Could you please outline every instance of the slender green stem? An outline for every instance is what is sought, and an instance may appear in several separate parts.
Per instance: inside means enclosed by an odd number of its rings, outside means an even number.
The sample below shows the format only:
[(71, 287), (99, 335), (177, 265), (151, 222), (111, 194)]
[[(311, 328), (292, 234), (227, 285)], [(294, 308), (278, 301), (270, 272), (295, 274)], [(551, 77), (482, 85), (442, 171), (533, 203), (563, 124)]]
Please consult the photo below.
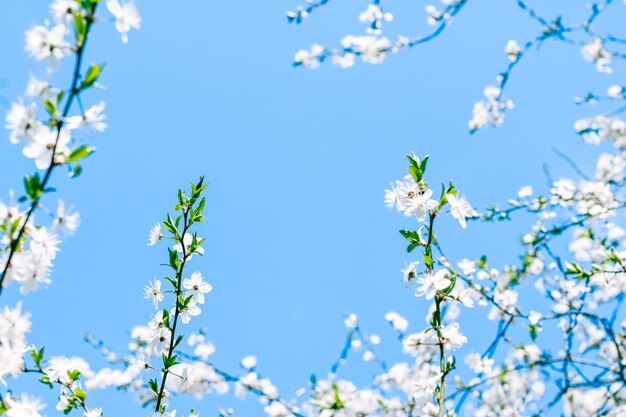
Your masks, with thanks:
[[(445, 358), (444, 340), (441, 333), (442, 321), (442, 317), (441, 304), (444, 298), (437, 295), (435, 297), (435, 310), (433, 324), (434, 329), (437, 333), (440, 359), (440, 370), (441, 374), (440, 381), (440, 390), (438, 395), (439, 411), (439, 417), (443, 417), (445, 408), (445, 379), (447, 374)], [(424, 250), (425, 256), (425, 263), (428, 269), (432, 271), (434, 263), (432, 257), (432, 246), (434, 238), (433, 226), (437, 213), (436, 211), (429, 214), (428, 239)]]
[(432, 244), (434, 237), (433, 227), (434, 225), (434, 221), (438, 213), (434, 212), (429, 214), (428, 238), (427, 242), (424, 249), (424, 259), (426, 267), (431, 271), (433, 270), (432, 248)]
[(439, 341), (438, 346), (439, 346), (440, 362), (440, 369), (441, 375), (440, 379), (439, 406), (439, 417), (444, 417), (445, 401), (445, 389), (446, 367), (445, 360), (444, 341), (441, 334), (441, 303), (442, 299), (436, 295), (435, 302), (436, 306), (437, 324), (436, 322), (437, 328), (436, 329), (438, 336)]
[[(188, 211), (186, 208), (183, 214), (184, 226), (182, 233), (179, 237), (178, 240), (182, 248), (182, 261), (176, 273), (176, 279), (177, 283), (176, 292), (176, 299), (173, 322), (171, 326), (171, 333), (167, 357), (168, 362), (172, 358), (174, 350), (177, 324), (180, 311), (178, 302), (179, 296), (182, 292), (181, 288), (182, 286), (182, 276), (187, 258), (187, 250), (184, 241), (184, 237), (189, 227), (188, 220)], [(159, 412), (163, 398), (163, 395), (167, 378), (169, 371), (166, 367), (163, 371), (163, 378), (160, 387), (155, 408), (155, 412)]]

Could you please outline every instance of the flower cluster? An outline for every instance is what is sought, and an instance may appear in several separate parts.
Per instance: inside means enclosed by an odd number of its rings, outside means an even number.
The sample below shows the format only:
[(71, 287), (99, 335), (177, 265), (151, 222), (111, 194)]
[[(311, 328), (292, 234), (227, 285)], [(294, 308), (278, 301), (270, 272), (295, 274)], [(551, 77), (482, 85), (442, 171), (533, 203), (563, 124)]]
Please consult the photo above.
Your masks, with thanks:
[(484, 89), (483, 94), (486, 99), (476, 102), (474, 105), (472, 118), (468, 123), (468, 130), (473, 133), (490, 125), (496, 127), (502, 124), (504, 120), (504, 111), (514, 108), (514, 104), (511, 100), (502, 98), (502, 92), (501, 88), (493, 86), (489, 86)]
[[(28, 314), (21, 313), (21, 304), (14, 309), (6, 307), (3, 315), (0, 320), (0, 328), (4, 332), (0, 341), (0, 355), (3, 360), (2, 381), (5, 386), (8, 374), (14, 377), (23, 372), (39, 375), (39, 382), (51, 388), (59, 387), (58, 401), (55, 408), (68, 414), (74, 409), (82, 410), (84, 417), (102, 417), (102, 408), (89, 408), (86, 402), (87, 395), (82, 386), (81, 377), (90, 378), (94, 375), (88, 364), (82, 358), (74, 357), (54, 356), (48, 359), (44, 359), (44, 348), (37, 349), (33, 346), (26, 346), (24, 334), (30, 330), (31, 323)], [(37, 398), (24, 393), (19, 397), (14, 396), (12, 392), (8, 392), (0, 400), (0, 410), (10, 417), (41, 417), (40, 411), (46, 406)], [(23, 353), (29, 353), (33, 365), (29, 367)]]
[[(0, 202), (0, 231), (3, 235), (2, 242), (9, 250), (12, 244), (20, 243), (20, 250), (15, 252), (12, 257), (11, 266), (8, 270), (3, 283), (4, 288), (14, 281), (20, 285), (20, 293), (25, 294), (51, 282), (50, 274), (52, 263), (59, 249), (60, 238), (71, 234), (76, 230), (80, 222), (80, 217), (78, 213), (66, 208), (65, 203), (60, 199), (52, 221), (48, 226), (35, 226), (33, 216), (26, 220), (27, 214), (20, 211), (20, 207), (13, 202), (7, 204)], [(0, 253), (0, 267), (4, 267), (11, 252)], [(18, 240), (18, 232), (23, 229), (22, 236)]]
[(450, 205), (450, 214), (458, 221), (462, 228), (466, 228), (466, 219), (474, 217), (478, 215), (464, 197), (458, 197), (458, 192), (451, 183), (447, 188), (443, 186), (444, 192), (438, 200), (432, 199), (433, 193), (424, 180), (424, 175), (429, 157), (427, 156), (421, 160), (414, 154), (408, 156), (410, 164), (409, 173), (402, 181), (397, 181), (393, 184), (391, 189), (385, 191), (385, 205), (389, 208), (395, 208), (410, 217), (415, 216), (419, 222), (424, 222), (428, 216), (432, 218), (438, 215), (440, 210), (446, 205)]
[(26, 333), (30, 331), (31, 327), (30, 314), (22, 312), (20, 303), (14, 308), (10, 308), (6, 305), (0, 315), (0, 383), (6, 385), (8, 376), (16, 376), (20, 374), (23, 368), (24, 359), (23, 358), (24, 352), (28, 350), (26, 338)]
[(581, 49), (581, 56), (587, 61), (595, 64), (598, 72), (610, 74), (612, 73), (612, 69), (609, 65), (612, 63), (611, 54), (604, 48), (602, 39), (600, 37), (596, 37)]

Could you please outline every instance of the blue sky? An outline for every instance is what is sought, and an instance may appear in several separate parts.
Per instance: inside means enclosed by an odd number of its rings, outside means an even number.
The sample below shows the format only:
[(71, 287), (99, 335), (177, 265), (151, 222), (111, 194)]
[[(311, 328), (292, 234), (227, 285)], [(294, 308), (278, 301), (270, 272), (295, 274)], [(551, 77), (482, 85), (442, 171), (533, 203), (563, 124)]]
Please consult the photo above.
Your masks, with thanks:
[[(537, 34), (538, 27), (510, 2), (471, 2), (443, 35), (431, 43), (389, 58), (382, 66), (359, 65), (345, 71), (327, 65), (314, 72), (290, 66), (294, 52), (315, 42), (335, 46), (343, 35), (363, 30), (356, 18), (365, 5), (331, 3), (299, 26), (287, 25), (284, 13), (298, 4), (293, 1), (198, 2), (137, 1), (143, 19), (142, 30), (130, 32), (130, 43), (124, 46), (110, 23), (95, 27), (86, 60), (108, 63), (101, 80), (108, 88), (83, 98), (89, 103), (106, 100), (109, 129), (92, 140), (98, 151), (85, 163), (83, 176), (71, 181), (58, 172), (53, 181), (60, 197), (80, 210), (83, 224), (76, 235), (64, 243), (55, 265), (52, 286), (23, 299), (34, 319), (31, 341), (45, 345), (50, 354), (81, 355), (99, 361), (82, 340), (84, 332), (93, 332), (110, 346), (123, 352), (132, 326), (145, 322), (154, 310), (140, 292), (149, 279), (164, 273), (165, 246), (146, 247), (147, 230), (174, 204), (176, 190), (203, 174), (209, 183), (206, 214), (210, 221), (199, 233), (207, 237), (206, 254), (192, 263), (215, 287), (193, 328), (204, 326), (217, 349), (213, 362), (233, 371), (246, 354), (257, 354), (261, 369), (287, 395), (307, 382), (311, 373), (325, 374), (341, 349), (344, 337), (343, 314), (356, 312), (364, 327), (380, 333), (392, 352), (392, 335), (382, 318), (391, 309), (410, 319), (413, 331), (422, 327), (427, 304), (402, 285), (399, 269), (412, 258), (397, 230), (415, 223), (383, 207), (383, 189), (406, 173), (405, 153), (430, 154), (429, 183), (452, 181), (476, 208), (508, 199), (523, 185), (546, 186), (542, 165), (547, 162), (554, 176), (574, 174), (551, 150), (562, 150), (588, 170), (597, 151), (580, 144), (571, 126), (590, 109), (576, 106), (571, 98), (621, 82), (617, 77), (597, 74), (593, 65), (583, 62), (578, 49), (550, 43), (528, 55), (515, 73), (506, 94), (517, 104), (502, 127), (468, 135), (466, 127), (474, 103), (507, 63), (502, 49), (509, 38), (524, 41)], [(23, 52), (23, 31), (47, 18), (48, 2), (33, 0), (0, 4), (0, 97), (0, 113), (23, 92), (29, 73), (41, 74), (42, 69)], [(439, 238), (453, 262), (490, 253), (497, 262), (515, 262), (517, 236), (530, 221), (522, 216), (518, 222), (493, 226), (472, 224), (465, 232), (451, 219), (440, 222)], [(22, 176), (35, 169), (8, 140), (0, 140), (0, 189), (5, 200), (8, 188), (20, 189)], [(424, 8), (388, 3), (387, 9), (396, 13), (396, 22), (387, 25), (390, 35), (426, 33)], [(108, 415), (141, 415), (132, 397), (115, 392), (93, 394), (94, 404), (104, 404)], [(232, 404), (227, 398), (209, 397), (190, 404), (210, 416), (218, 406)], [(545, 13), (564, 8), (581, 17), (584, 2), (557, 1)], [(487, 340), (486, 326), (467, 323), (465, 333)], [(253, 406), (232, 402), (241, 415), (258, 415), (255, 401)], [(0, 303), (14, 304), (21, 296), (11, 287)], [(61, 65), (58, 82), (69, 72), (69, 61)], [(624, 6), (610, 20), (624, 19)], [(366, 378), (373, 369), (356, 372)]]

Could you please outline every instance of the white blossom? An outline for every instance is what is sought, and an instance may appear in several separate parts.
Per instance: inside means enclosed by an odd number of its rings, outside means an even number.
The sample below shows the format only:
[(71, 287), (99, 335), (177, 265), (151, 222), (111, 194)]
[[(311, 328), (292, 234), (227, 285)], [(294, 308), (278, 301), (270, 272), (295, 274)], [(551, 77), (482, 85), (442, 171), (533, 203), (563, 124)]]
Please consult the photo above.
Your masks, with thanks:
[(511, 62), (515, 62), (518, 60), (521, 53), (521, 49), (518, 43), (514, 40), (509, 40), (506, 45), (505, 48), (505, 54), (506, 52), (508, 58)]
[(155, 278), (154, 280), (144, 287), (144, 293), (146, 299), (151, 299), (155, 308), (158, 309), (159, 303), (164, 300), (164, 294), (161, 288), (161, 281)]
[(401, 332), (405, 332), (407, 330), (408, 326), (408, 321), (403, 317), (397, 313), (393, 312), (390, 312), (385, 315), (385, 320), (386, 320), (391, 323), (394, 329), (395, 329)]
[(611, 55), (604, 47), (601, 37), (596, 37), (590, 42), (581, 48), (581, 53), (583, 57), (587, 62), (595, 63), (598, 72), (610, 74), (613, 69), (609, 66), (612, 60)]
[(34, 136), (32, 141), (25, 146), (23, 150), (24, 156), (34, 159), (36, 167), (41, 170), (47, 169), (52, 163), (61, 164), (65, 162), (66, 157), (70, 155), (70, 150), (68, 146), (71, 138), (69, 130), (63, 128), (59, 131), (53, 130), (47, 127), (41, 127)]
[(623, 100), (625, 96), (626, 92), (625, 88), (623, 86), (617, 85), (613, 85), (608, 88), (607, 93), (608, 96), (616, 100)]
[(142, 20), (134, 4), (134, 0), (130, 0), (122, 5), (118, 0), (106, 0), (106, 5), (108, 10), (115, 18), (115, 27), (117, 31), (121, 33), (123, 42), (128, 43), (128, 32), (130, 32), (131, 28), (140, 29)]
[(470, 205), (465, 198), (458, 198), (452, 194), (446, 194), (447, 200), (451, 207), (450, 212), (453, 217), (457, 220), (463, 229), (467, 228), (466, 218), (470, 218), (478, 216), (478, 214)]
[(241, 366), (246, 369), (253, 369), (257, 364), (257, 360), (255, 356), (249, 355), (248, 355), (241, 360)]
[(57, 24), (66, 25), (70, 25), (74, 18), (74, 14), (80, 10), (80, 4), (75, 0), (55, 0), (50, 7), (51, 14), (53, 15), (54, 19)]
[(51, 66), (55, 67), (61, 59), (71, 52), (71, 46), (65, 38), (66, 30), (66, 26), (61, 24), (55, 26), (51, 29), (40, 25), (35, 26), (26, 32), (26, 44), (25, 48), (29, 55), (40, 61), (48, 60)]
[(70, 130), (81, 128), (92, 131), (103, 132), (107, 126), (103, 121), (106, 117), (102, 112), (105, 110), (105, 103), (102, 101), (86, 110), (82, 116), (73, 116), (66, 118), (66, 122), (65, 127)]
[(186, 291), (186, 296), (192, 295), (193, 296), (192, 300), (197, 303), (202, 304), (205, 302), (205, 298), (204, 294), (208, 293), (212, 291), (212, 285), (204, 281), (202, 275), (198, 272), (193, 272), (190, 278), (183, 279), (183, 286)]
[[(193, 243), (193, 236), (186, 232), (183, 238), (184, 250), (183, 249), (183, 245), (179, 243), (173, 246), (173, 250), (174, 250), (182, 254), (184, 252), (188, 261), (193, 257), (193, 254), (197, 254), (204, 255), (204, 248), (199, 246), (191, 253), (191, 247)], [(200, 241), (200, 239), (197, 240)]]
[(27, 394), (23, 393), (20, 398), (12, 398), (8, 395), (3, 399), (3, 403), (7, 406), (6, 417), (42, 417), (40, 411), (44, 409), (45, 405), (39, 399), (31, 397)]
[(37, 109), (36, 105), (33, 103), (26, 105), (21, 101), (13, 102), (6, 116), (6, 123), (5, 128), (11, 131), (9, 137), (10, 143), (17, 144), (20, 140), (24, 139), (28, 141), (32, 140), (33, 134), (39, 130), (41, 123), (37, 120), (35, 116)]
[(416, 290), (415, 296), (421, 296), (425, 295), (426, 299), (431, 299), (435, 296), (437, 292), (445, 289), (449, 287), (451, 283), (450, 279), (448, 277), (448, 270), (442, 269), (434, 273), (427, 273), (417, 279), (417, 283), (422, 285)]
[(294, 58), (294, 62), (307, 68), (312, 69), (318, 68), (320, 64), (320, 58), (324, 53), (324, 47), (318, 44), (314, 44), (309, 51), (305, 50), (301, 50), (297, 51)]
[(355, 328), (358, 324), (358, 318), (356, 314), (352, 313), (349, 314), (344, 317), (344, 324), (347, 328), (351, 329)]
[(80, 224), (80, 214), (76, 212), (71, 209), (67, 209), (64, 202), (62, 200), (58, 200), (57, 209), (56, 215), (52, 224), (51, 231), (56, 234), (60, 232), (66, 235), (70, 235), (74, 233), (78, 228)]
[(161, 229), (161, 225), (162, 224), (158, 223), (151, 228), (149, 235), (148, 244), (148, 246), (152, 246), (156, 244), (163, 237)]

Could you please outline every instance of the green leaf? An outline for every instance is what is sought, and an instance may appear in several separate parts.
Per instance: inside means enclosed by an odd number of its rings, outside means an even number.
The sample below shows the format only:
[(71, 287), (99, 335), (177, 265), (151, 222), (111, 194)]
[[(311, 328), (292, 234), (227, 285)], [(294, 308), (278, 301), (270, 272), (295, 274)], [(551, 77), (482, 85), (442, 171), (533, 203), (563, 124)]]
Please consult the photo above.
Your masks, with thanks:
[(179, 263), (178, 252), (168, 248), (169, 258), (169, 264), (172, 269), (176, 270), (178, 266)]
[(424, 259), (424, 263), (428, 268), (432, 269), (433, 267), (432, 250), (430, 245), (425, 247), (423, 261)]
[(440, 312), (439, 310), (435, 310), (432, 314), (430, 319), (430, 323), (432, 327), (436, 327), (439, 325), (440, 321)]
[(183, 339), (184, 338), (183, 335), (179, 335), (176, 340), (173, 347), (176, 348), (180, 343)]
[(196, 212), (198, 215), (202, 214), (203, 211), (205, 207), (206, 199), (204, 196), (200, 201), (196, 209)]
[(38, 173), (33, 174), (35, 175), (29, 176), (24, 176), (24, 183), (26, 194), (33, 201), (38, 199), (43, 193), (43, 191), (40, 177)]
[(86, 36), (87, 32), (87, 28), (84, 19), (81, 14), (75, 12), (74, 17), (74, 28), (77, 42), (78, 46), (82, 44)]
[(148, 384), (150, 388), (154, 393), (158, 395), (158, 387), (156, 379), (150, 379), (148, 383)]
[(52, 389), (53, 388), (53, 384), (50, 381), (48, 376), (43, 376), (43, 377), (39, 379), (39, 383), (40, 382), (45, 385)]
[(18, 228), (21, 222), (21, 217), (17, 217), (11, 224), (10, 229), (10, 235), (14, 235)]
[(588, 278), (592, 276), (592, 273), (586, 270), (578, 264), (573, 263), (575, 264), (569, 264), (567, 270), (566, 269), (566, 274), (570, 275), (574, 275), (579, 280)]
[(339, 388), (337, 384), (333, 384), (333, 385), (334, 403), (335, 401), (334, 407), (336, 407), (336, 409), (340, 409), (344, 407), (344, 405), (340, 398), (339, 393)]
[(93, 86), (98, 79), (104, 67), (104, 64), (92, 64), (87, 71), (87, 72), (81, 83), (80, 90), (84, 90), (85, 89)]
[(410, 242), (418, 242), (420, 241), (420, 237), (418, 233), (414, 231), (404, 230), (400, 230), (399, 232), (404, 238)]
[(34, 349), (31, 350), (31, 356), (37, 367), (37, 369), (41, 369), (42, 368), (41, 363), (43, 359), (44, 355), (44, 347), (42, 347), (42, 348), (38, 350)]
[(420, 170), (422, 174), (422, 176), (425, 174), (427, 165), (429, 158), (429, 157), (427, 154), (423, 159), (420, 164)]
[(193, 233), (192, 237), (192, 241), (190, 246), (189, 253), (195, 253), (195, 252), (199, 245), (199, 243), (197, 239), (197, 233)]
[(164, 354), (162, 354), (162, 356), (164, 367), (166, 370), (175, 365), (178, 364), (177, 357), (175, 355), (170, 358), (169, 358)]
[(195, 186), (196, 187), (192, 186), (192, 198), (191, 200), (192, 204), (194, 203), (197, 198), (199, 198), (202, 193), (206, 188), (209, 184), (203, 184), (204, 180), (204, 177), (200, 177), (199, 183)]
[(87, 396), (86, 392), (80, 388), (76, 388), (74, 391), (74, 396), (79, 399), (82, 401), (80, 402), (84, 402)]
[(448, 373), (455, 369), (456, 367), (456, 357), (454, 356), (450, 356), (446, 364), (446, 373)]
[(414, 242), (409, 245), (408, 244), (407, 251), (409, 253), (411, 253), (414, 249), (420, 245), (420, 243), (418, 242)]
[(56, 104), (50, 101), (46, 101), (44, 104), (44, 106), (49, 115), (54, 119), (57, 112), (56, 108)]
[(74, 164), (71, 169), (69, 176), (71, 178), (75, 178), (79, 176), (82, 172), (83, 170), (81, 165), (79, 164)]
[(452, 275), (450, 274), (446, 277), (451, 281), (450, 285), (446, 288), (442, 290), (438, 291), (438, 292), (441, 296), (445, 296), (450, 294), (453, 290), (455, 286), (456, 282), (456, 275)]
[(430, 156), (425, 156), (421, 162), (417, 156), (413, 155), (406, 155), (409, 160), (409, 172), (415, 181), (418, 183), (422, 182), (429, 157)]
[(193, 297), (193, 294), (189, 296), (184, 299), (184, 307), (187, 307), (190, 303)]
[(165, 277), (166, 280), (171, 283), (171, 284), (175, 289), (177, 286), (177, 281), (169, 277)]
[(476, 264), (479, 269), (486, 269), (487, 263), (487, 259), (486, 255), (482, 255), (480, 259), (478, 260)]
[(183, 309), (185, 307), (184, 302), (185, 301), (181, 294), (178, 294), (176, 298), (176, 305), (179, 309)]
[(440, 199), (436, 208), (437, 211), (441, 209), (444, 205), (448, 203), (447, 197), (446, 196), (445, 187), (443, 183), (441, 185), (441, 192)]
[(458, 195), (458, 192), (456, 188), (450, 180), (448, 187), (446, 191), (446, 194), (452, 194), (456, 196)]
[(79, 379), (81, 374), (80, 371), (76, 370), (69, 370), (68, 369), (67, 374), (71, 381), (75, 381)]
[(66, 160), (66, 162), (70, 163), (77, 162), (91, 155), (95, 150), (96, 149), (92, 147), (88, 147), (87, 145), (83, 145), (73, 150), (69, 156)]
[(177, 228), (174, 224), (174, 222), (171, 217), (169, 213), (167, 215), (167, 220), (163, 222), (163, 225), (167, 231), (168, 230), (171, 233), (175, 235), (178, 233)]
[(409, 172), (413, 178), (416, 183), (419, 183), (422, 179), (423, 178), (419, 168), (418, 168), (414, 166), (410, 166), (409, 168)]
[(418, 168), (420, 163), (419, 158), (417, 157), (413, 154), (409, 155), (406, 155), (409, 161), (410, 166), (412, 166), (416, 168)]
[(203, 185), (204, 180), (204, 176), (201, 176), (197, 185), (196, 186), (196, 192), (194, 193), (194, 197), (199, 197), (203, 191), (207, 186), (208, 185)]

